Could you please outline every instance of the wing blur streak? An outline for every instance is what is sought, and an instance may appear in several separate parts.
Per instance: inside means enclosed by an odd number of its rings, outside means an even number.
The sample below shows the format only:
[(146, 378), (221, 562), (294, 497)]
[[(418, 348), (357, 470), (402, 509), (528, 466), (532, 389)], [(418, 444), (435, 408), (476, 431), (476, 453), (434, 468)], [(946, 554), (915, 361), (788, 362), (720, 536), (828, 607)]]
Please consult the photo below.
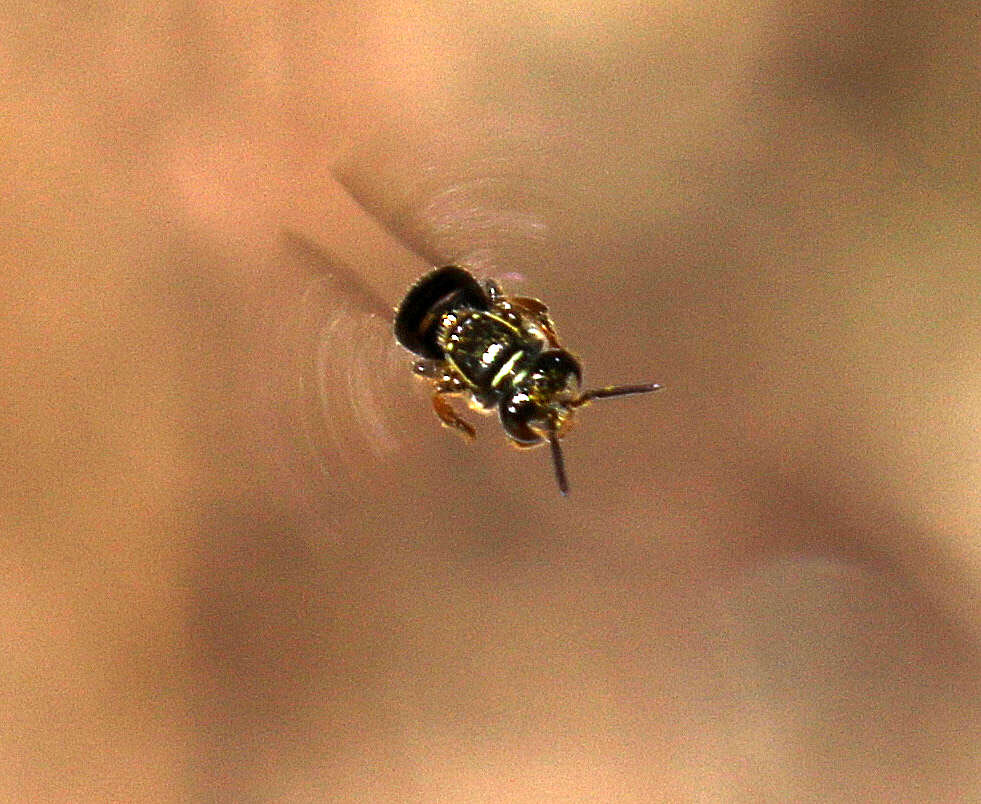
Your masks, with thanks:
[[(557, 202), (540, 176), (544, 132), (525, 121), (490, 120), (461, 127), (458, 121), (444, 129), (437, 125), (420, 130), (413, 126), (392, 125), (388, 132), (378, 132), (353, 146), (333, 167), (334, 177), (367, 212), (399, 240), (433, 265), (459, 264), (481, 276), (501, 276), (504, 272), (532, 273), (549, 259), (551, 239), (548, 235), (548, 221), (555, 218)], [(554, 135), (547, 140), (554, 145)]]
[(358, 478), (367, 462), (387, 461), (411, 442), (415, 418), (409, 410), (417, 400), (406, 354), (396, 346), (391, 328), (392, 312), (364, 283), (353, 270), (332, 259), (312, 241), (291, 231), (282, 235), (289, 258), (301, 272), (303, 285), (297, 316), (297, 344), (298, 422), (307, 447), (327, 477)]

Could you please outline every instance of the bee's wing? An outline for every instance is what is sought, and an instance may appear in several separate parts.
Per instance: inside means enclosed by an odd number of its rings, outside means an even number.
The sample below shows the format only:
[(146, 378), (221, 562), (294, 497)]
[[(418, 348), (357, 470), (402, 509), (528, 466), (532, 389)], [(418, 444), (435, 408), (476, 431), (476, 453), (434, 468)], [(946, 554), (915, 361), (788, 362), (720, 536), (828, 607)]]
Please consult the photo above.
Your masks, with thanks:
[(550, 238), (546, 229), (557, 202), (544, 192), (540, 182), (530, 180), (528, 171), (535, 159), (517, 160), (516, 154), (537, 153), (535, 132), (514, 133), (498, 142), (485, 136), (487, 131), (476, 125), (468, 135), (480, 145), (473, 145), (456, 125), (446, 132), (428, 131), (424, 137), (405, 139), (405, 129), (395, 125), (388, 134), (377, 132), (358, 144), (335, 164), (332, 172), (349, 194), (376, 220), (386, 227), (398, 240), (434, 265), (459, 264), (481, 276), (500, 276), (506, 272), (531, 273), (550, 259)]
[(329, 478), (342, 475), (349, 479), (363, 473), (364, 461), (386, 461), (412, 442), (412, 432), (418, 432), (419, 412), (410, 365), (412, 361), (395, 342), (392, 330), (393, 310), (377, 297), (351, 268), (344, 266), (302, 235), (287, 231), (282, 235), (288, 261), (296, 267), (301, 282), (293, 332), (296, 383), (294, 420), (306, 448)]

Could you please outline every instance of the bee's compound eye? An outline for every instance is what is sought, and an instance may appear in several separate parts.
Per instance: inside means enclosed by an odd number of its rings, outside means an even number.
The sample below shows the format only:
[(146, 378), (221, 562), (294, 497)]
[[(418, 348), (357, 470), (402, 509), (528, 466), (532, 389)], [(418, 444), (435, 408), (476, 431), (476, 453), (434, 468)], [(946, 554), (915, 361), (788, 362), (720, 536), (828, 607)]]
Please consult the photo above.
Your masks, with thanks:
[(542, 440), (542, 436), (533, 429), (531, 424), (539, 414), (539, 407), (524, 394), (517, 394), (501, 401), (499, 407), (500, 420), (505, 431), (510, 438), (521, 445), (530, 445), (538, 443)]
[(581, 368), (579, 362), (568, 352), (563, 349), (550, 349), (542, 352), (535, 361), (534, 371), (542, 376), (543, 385), (554, 392), (564, 388), (577, 389), (581, 383)]

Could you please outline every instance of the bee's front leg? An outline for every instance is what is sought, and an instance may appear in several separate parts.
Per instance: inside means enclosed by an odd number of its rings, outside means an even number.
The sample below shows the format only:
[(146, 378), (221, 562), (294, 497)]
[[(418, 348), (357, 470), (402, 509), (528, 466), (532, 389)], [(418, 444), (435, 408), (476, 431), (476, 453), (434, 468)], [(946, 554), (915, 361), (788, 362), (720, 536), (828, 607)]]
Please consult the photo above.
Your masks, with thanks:
[(440, 391), (437, 385), (432, 398), (432, 405), (436, 414), (440, 419), (444, 426), (454, 428), (470, 441), (476, 437), (476, 430), (471, 424), (460, 417), (452, 405), (450, 396), (459, 392), (452, 392)]
[(463, 394), (467, 388), (466, 384), (450, 369), (444, 361), (436, 361), (422, 358), (414, 363), (413, 370), (416, 375), (431, 381), (433, 391), (432, 404), (434, 411), (444, 426), (451, 427), (469, 440), (476, 438), (476, 430), (471, 424), (461, 418), (452, 406), (451, 397)]

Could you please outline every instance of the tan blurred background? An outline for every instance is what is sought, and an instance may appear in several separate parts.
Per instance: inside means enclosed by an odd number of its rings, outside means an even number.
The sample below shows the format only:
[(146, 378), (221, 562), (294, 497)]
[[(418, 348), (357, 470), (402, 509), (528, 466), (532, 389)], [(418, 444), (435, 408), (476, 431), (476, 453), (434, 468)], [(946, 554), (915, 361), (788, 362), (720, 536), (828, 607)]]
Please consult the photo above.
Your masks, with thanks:
[[(532, 3), (206, 4), (6, 3), (0, 14), (0, 246), (3, 256), (0, 374), (0, 799), (12, 801), (981, 801), (981, 283), (979, 11), (971, 2)], [(523, 292), (544, 297), (592, 383), (663, 381), (662, 395), (590, 408), (566, 444), (573, 496), (557, 496), (544, 453), (511, 451), (491, 419), (472, 448), (436, 426), (421, 386), (389, 378), (371, 340), (335, 332), (327, 358), (359, 360), (391, 436), (387, 456), (361, 444), (361, 411), (331, 396), (313, 455), (296, 370), (350, 303), (339, 285), (320, 285), (281, 239), (284, 227), (314, 240), (392, 305), (429, 261), (457, 260), (485, 273), (521, 273)]]

